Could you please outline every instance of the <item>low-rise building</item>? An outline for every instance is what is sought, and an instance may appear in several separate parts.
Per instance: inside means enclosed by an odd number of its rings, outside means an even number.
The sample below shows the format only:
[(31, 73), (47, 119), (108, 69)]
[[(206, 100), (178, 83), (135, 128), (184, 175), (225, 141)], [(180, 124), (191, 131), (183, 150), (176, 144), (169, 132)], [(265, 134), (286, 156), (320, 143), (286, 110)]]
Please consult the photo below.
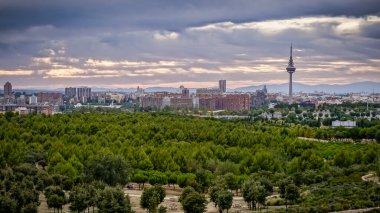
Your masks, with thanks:
[(335, 120), (337, 121), (332, 121), (332, 127), (345, 127), (349, 128), (356, 127), (356, 121), (343, 121)]
[(38, 93), (37, 96), (37, 100), (40, 102), (38, 103), (53, 105), (63, 105), (63, 94), (59, 93)]

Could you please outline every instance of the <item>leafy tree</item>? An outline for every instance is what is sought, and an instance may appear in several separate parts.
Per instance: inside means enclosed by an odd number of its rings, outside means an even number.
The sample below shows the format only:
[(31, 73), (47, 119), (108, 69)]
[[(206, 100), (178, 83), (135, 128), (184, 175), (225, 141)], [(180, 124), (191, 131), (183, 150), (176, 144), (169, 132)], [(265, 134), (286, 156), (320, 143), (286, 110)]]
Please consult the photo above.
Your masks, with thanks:
[(128, 165), (122, 157), (117, 155), (106, 154), (104, 155), (100, 155), (96, 156), (91, 160), (86, 168), (86, 173), (91, 179), (98, 180), (102, 181), (112, 186), (114, 186), (117, 184), (125, 185), (128, 181)]
[(63, 157), (59, 152), (56, 152), (50, 157), (49, 162), (49, 169), (52, 168), (53, 168), (59, 163), (65, 163), (65, 159)]
[(364, 156), (364, 161), (367, 163), (376, 163), (380, 158), (379, 153), (378, 155), (378, 150), (374, 147), (370, 147), (367, 151), (365, 155)]
[(98, 200), (97, 201), (97, 196), (93, 196), (91, 195), (96, 195), (99, 190), (104, 190), (106, 186), (103, 182), (100, 182), (96, 181), (89, 184), (85, 184), (84, 186), (89, 196), (87, 206), (88, 208), (92, 206), (93, 210), (95, 213), (94, 208), (97, 204)]
[(226, 209), (228, 213), (228, 210), (231, 208), (233, 200), (233, 193), (230, 192), (226, 190), (222, 190), (224, 191), (219, 191), (217, 194), (217, 204), (219, 208), (219, 213), (221, 213)]
[(235, 190), (236, 190), (236, 193), (240, 187), (238, 180), (238, 177), (231, 173), (228, 173), (222, 177), (226, 180), (226, 182), (228, 189)]
[(288, 166), (290, 166), (288, 168), (291, 173), (296, 172), (301, 172), (307, 170), (317, 170), (321, 169), (324, 165), (324, 161), (315, 151), (309, 150), (303, 151), (300, 157), (293, 158), (290, 162)]
[(91, 196), (86, 189), (86, 187), (82, 185), (78, 185), (73, 187), (70, 193), (69, 202), (70, 200), (70, 210), (79, 212), (83, 211), (87, 208), (89, 204), (90, 196)]
[(153, 169), (153, 165), (149, 157), (145, 152), (144, 150), (140, 149), (139, 149), (135, 152), (137, 153), (133, 153), (134, 157), (133, 159), (135, 163), (134, 163), (133, 167), (138, 169), (145, 170), (145, 171)]
[(220, 212), (221, 212), (225, 209), (227, 209), (227, 212), (230, 207), (231, 207), (232, 203), (233, 194), (227, 190), (228, 185), (225, 177), (219, 177), (214, 181), (213, 186), (209, 188), (209, 191), (210, 201), (214, 202), (215, 207), (218, 207), (219, 211)]
[(156, 212), (157, 210), (158, 205), (163, 201), (166, 195), (165, 191), (161, 186), (157, 185), (150, 188), (144, 190), (141, 197), (140, 202), (140, 206), (145, 209), (152, 213)]
[(82, 173), (82, 172), (84, 168), (84, 166), (80, 161), (75, 154), (73, 155), (72, 155), (68, 161), (71, 165), (73, 167), (74, 167), (78, 174)]
[(266, 197), (271, 194), (272, 190), (271, 184), (265, 179), (261, 179), (261, 181), (257, 181), (252, 178), (249, 179), (243, 183), (242, 190), (242, 194), (245, 201), (247, 202), (250, 209), (256, 209), (256, 205), (259, 204), (264, 205)]
[(215, 207), (217, 207), (218, 201), (218, 194), (221, 190), (222, 191), (226, 189), (222, 186), (220, 185), (215, 185), (211, 187), (210, 187), (208, 191), (210, 197), (210, 201), (214, 203)]
[(177, 177), (177, 183), (179, 186), (179, 187), (183, 188), (187, 186), (194, 186), (196, 181), (195, 180), (196, 176), (194, 174), (190, 173), (180, 173)]
[(38, 211), (38, 205), (35, 203), (28, 203), (28, 204), (23, 207), (22, 206), (21, 212), (26, 213), (37, 213)]
[[(132, 181), (138, 183), (139, 189), (144, 188), (144, 185), (147, 181), (148, 183), (149, 178), (147, 174), (146, 173), (146, 172), (140, 170), (136, 172), (132, 177)], [(141, 186), (142, 184), (142, 188)]]
[(352, 163), (352, 159), (350, 155), (346, 152), (345, 151), (341, 151), (335, 156), (334, 161), (334, 165), (338, 166), (339, 167), (347, 167), (351, 165)]
[(182, 202), (186, 197), (187, 195), (193, 192), (196, 192), (194, 188), (189, 186), (187, 187), (185, 187), (182, 192), (179, 198), (179, 202), (183, 203)]
[(16, 213), (17, 211), (17, 204), (16, 200), (12, 199), (9, 194), (4, 194), (6, 195), (0, 195), (0, 213)]
[(268, 194), (268, 195), (272, 193), (273, 191), (273, 185), (271, 181), (267, 178), (265, 177), (261, 177), (259, 180), (259, 181), (263, 186), (265, 190)]
[(288, 205), (288, 201), (293, 201), (293, 202), (297, 200), (300, 196), (299, 189), (296, 185), (286, 180), (281, 182), (280, 182), (279, 186), (280, 190), (280, 196), (285, 199), (286, 209)]
[(176, 164), (172, 158), (170, 153), (165, 149), (161, 149), (163, 150), (157, 150), (152, 153), (151, 152), (150, 160), (153, 164), (156, 171), (157, 170), (162, 172), (169, 171), (177, 171), (179, 170), (179, 166)]
[(206, 207), (207, 201), (205, 197), (201, 194), (197, 192), (193, 189), (194, 190), (187, 190), (187, 192), (183, 191), (187, 194), (182, 193), (181, 196), (181, 203), (185, 212), (188, 213), (202, 213), (206, 211)]
[(207, 170), (202, 169), (198, 169), (195, 174), (195, 180), (199, 188), (199, 191), (205, 192), (211, 183), (213, 176), (211, 172)]
[(34, 181), (36, 184), (36, 189), (40, 191), (42, 191), (47, 187), (53, 184), (53, 180), (52, 178), (46, 171), (42, 170), (38, 170), (38, 171), (35, 177), (34, 176)]
[(258, 199), (259, 187), (261, 187), (257, 182), (252, 179), (247, 181), (243, 184), (241, 191), (242, 189), (242, 195), (245, 201), (248, 203), (249, 209), (251, 209), (255, 210), (256, 208), (256, 204)]
[(62, 207), (65, 203), (65, 198), (56, 194), (52, 194), (51, 196), (47, 197), (47, 203), (49, 208), (53, 208), (55, 212), (55, 209), (57, 209), (59, 213), (59, 209), (60, 210), (62, 211)]
[(154, 172), (150, 172), (149, 175), (148, 180), (151, 185), (155, 185), (158, 184), (162, 185), (167, 183), (167, 176), (163, 173), (156, 171), (152, 171)]
[(98, 200), (97, 204), (96, 205), (98, 208), (100, 213), (132, 213), (131, 203), (130, 202), (129, 197), (124, 195), (122, 188), (116, 187), (110, 187), (108, 186), (99, 192), (97, 200)]
[(65, 195), (63, 191), (60, 187), (54, 186), (50, 186), (45, 189), (45, 196), (47, 200), (47, 203), (49, 208), (53, 208), (53, 210), (57, 209), (59, 213), (59, 210), (62, 210), (62, 206), (66, 203), (66, 199)]
[(51, 168), (50, 166), (49, 171), (50, 171), (56, 174), (65, 175), (66, 175), (72, 179), (73, 179), (79, 175), (79, 172), (72, 166), (70, 162), (60, 162), (53, 167)]
[(9, 192), (9, 196), (17, 202), (17, 210), (18, 212), (22, 210), (23, 208), (27, 206), (32, 206), (28, 204), (33, 204), (37, 206), (39, 205), (39, 193), (34, 189), (34, 185), (32, 181), (30, 181), (28, 177), (28, 176), (23, 178), (21, 182), (15, 182), (10, 188)]
[(175, 185), (177, 182), (177, 173), (173, 172), (171, 173), (170, 173), (166, 176), (168, 176), (168, 182), (169, 186), (172, 185), (175, 190)]

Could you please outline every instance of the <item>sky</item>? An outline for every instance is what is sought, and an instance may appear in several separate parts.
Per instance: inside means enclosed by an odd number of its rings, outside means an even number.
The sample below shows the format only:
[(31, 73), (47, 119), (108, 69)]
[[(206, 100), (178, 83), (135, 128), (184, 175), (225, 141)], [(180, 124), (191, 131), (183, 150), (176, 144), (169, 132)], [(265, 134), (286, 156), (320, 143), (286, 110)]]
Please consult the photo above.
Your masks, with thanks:
[(218, 79), (227, 79), (227, 88), (233, 88), (254, 85), (287, 83), (289, 76), (285, 69), (288, 61), (290, 44), (292, 41), (294, 62), (297, 69), (293, 77), (294, 82), (309, 84), (338, 84), (365, 81), (380, 82), (380, 0), (179, 0), (66, 0), (62, 1), (40, 0), (29, 1), (21, 0), (0, 0), (0, 84), (10, 81), (14, 88), (33, 89), (50, 89), (77, 86), (116, 88), (153, 87), (179, 87), (181, 84), (188, 88), (205, 87), (216, 87)]

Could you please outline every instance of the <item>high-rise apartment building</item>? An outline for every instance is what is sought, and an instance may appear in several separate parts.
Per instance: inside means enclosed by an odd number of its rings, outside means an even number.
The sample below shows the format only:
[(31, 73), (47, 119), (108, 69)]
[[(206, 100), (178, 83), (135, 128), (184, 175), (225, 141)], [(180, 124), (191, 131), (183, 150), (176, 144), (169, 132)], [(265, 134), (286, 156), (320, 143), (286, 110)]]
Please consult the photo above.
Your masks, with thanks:
[(80, 87), (82, 88), (77, 88), (77, 95), (78, 101), (83, 102), (81, 103), (86, 103), (91, 97), (92, 93), (91, 92), (91, 88), (87, 87)]
[(74, 98), (76, 95), (76, 88), (70, 87), (69, 88), (65, 88), (65, 97), (68, 99)]
[(181, 93), (183, 97), (184, 96), (189, 97), (190, 93), (190, 91), (187, 87), (186, 89), (182, 84), (180, 87), (180, 95)]
[(10, 82), (6, 82), (4, 86), (4, 97), (5, 97), (7, 98), (11, 96), (13, 91), (12, 90), (12, 84)]
[(38, 101), (37, 96), (36, 97), (33, 93), (33, 95), (29, 97), (29, 104), (32, 105), (37, 105)]
[(219, 80), (219, 90), (223, 93), (227, 92), (226, 91), (226, 80)]
[(249, 111), (250, 109), (250, 95), (248, 94), (228, 94), (218, 97), (216, 97), (216, 109), (221, 110), (225, 110), (240, 111), (245, 110)]

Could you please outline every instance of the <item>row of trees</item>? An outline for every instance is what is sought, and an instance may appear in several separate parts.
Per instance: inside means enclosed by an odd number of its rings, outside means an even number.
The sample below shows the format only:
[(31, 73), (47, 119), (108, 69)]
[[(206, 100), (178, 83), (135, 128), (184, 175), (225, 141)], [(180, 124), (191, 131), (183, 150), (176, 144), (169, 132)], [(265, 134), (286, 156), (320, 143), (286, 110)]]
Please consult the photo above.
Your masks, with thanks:
[[(255, 177), (251, 177), (241, 185), (242, 189), (241, 189), (244, 200), (248, 203), (249, 209), (256, 210), (266, 206), (266, 198), (273, 193), (273, 185), (267, 178), (261, 178), (257, 181)], [(229, 190), (227, 180), (228, 182), (228, 177), (223, 177), (213, 181), (213, 186), (209, 188), (208, 193), (211, 203), (212, 201), (220, 213), (224, 212), (224, 210), (228, 210), (232, 207), (234, 194)], [(201, 213), (206, 211), (206, 206), (208, 202), (205, 196), (190, 186), (188, 186), (183, 189), (179, 201), (182, 205), (185, 212), (192, 213)], [(163, 200), (165, 196), (165, 191), (161, 186), (156, 185), (150, 188), (144, 189), (141, 199), (140, 204), (141, 207), (148, 210), (148, 212), (157, 212), (157, 207)], [(297, 201), (300, 197), (299, 188), (293, 183), (291, 179), (287, 179), (279, 181), (279, 193), (283, 199), (284, 197), (286, 208), (289, 200), (292, 203)], [(158, 210), (158, 212), (165, 212), (165, 208), (161, 206)]]

